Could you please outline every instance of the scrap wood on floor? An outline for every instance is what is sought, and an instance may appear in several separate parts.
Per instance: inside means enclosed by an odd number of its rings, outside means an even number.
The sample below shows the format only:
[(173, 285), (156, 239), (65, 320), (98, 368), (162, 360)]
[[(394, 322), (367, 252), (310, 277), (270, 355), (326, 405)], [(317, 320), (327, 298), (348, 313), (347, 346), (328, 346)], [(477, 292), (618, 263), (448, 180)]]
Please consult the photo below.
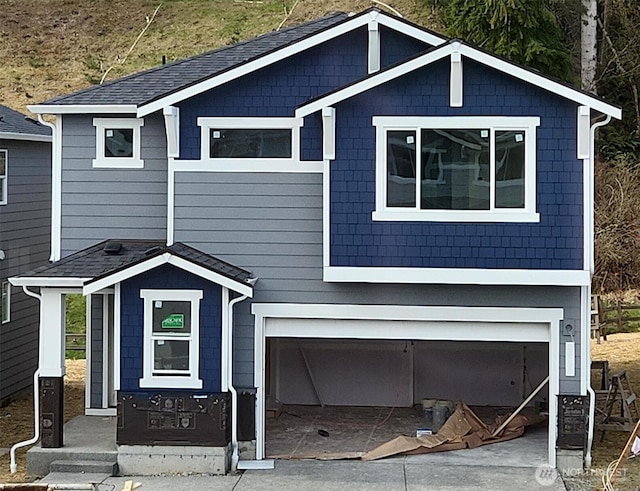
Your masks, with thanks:
[[(397, 455), (411, 455), (474, 448), (484, 445), (506, 441), (519, 437), (524, 433), (525, 427), (536, 424), (544, 420), (544, 417), (519, 415), (515, 416), (497, 435), (493, 436), (494, 430), (500, 426), (502, 422), (498, 422), (494, 425), (487, 425), (465, 404), (461, 402), (436, 435), (427, 435), (416, 437), (400, 436), (366, 453), (361, 457), (363, 461), (369, 461)], [(509, 414), (503, 420), (507, 419)]]

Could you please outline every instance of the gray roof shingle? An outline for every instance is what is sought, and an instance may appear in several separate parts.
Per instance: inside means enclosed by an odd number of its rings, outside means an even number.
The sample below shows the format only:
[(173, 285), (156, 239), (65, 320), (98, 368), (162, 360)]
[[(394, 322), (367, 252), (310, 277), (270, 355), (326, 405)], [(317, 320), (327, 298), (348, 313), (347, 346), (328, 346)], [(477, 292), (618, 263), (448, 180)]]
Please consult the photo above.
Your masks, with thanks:
[[(90, 278), (92, 282), (126, 269), (137, 264), (167, 252), (214, 272), (241, 283), (250, 284), (253, 277), (251, 272), (235, 266), (180, 242), (167, 246), (163, 241), (133, 240), (128, 239), (124, 240), (111, 239), (99, 243), (64, 258), (56, 262), (17, 276), (17, 278)], [(107, 244), (120, 244), (121, 246), (117, 253), (110, 254), (104, 251)]]
[(51, 130), (49, 127), (45, 126), (21, 113), (0, 104), (0, 133), (14, 133), (28, 135), (51, 136)]
[(337, 24), (348, 19), (349, 15), (342, 13), (334, 13), (319, 19), (279, 31), (268, 33), (252, 39), (128, 76), (100, 85), (93, 86), (74, 93), (54, 98), (42, 103), (44, 105), (98, 105), (102, 104), (117, 105), (144, 105), (234, 68), (251, 60), (259, 58)]

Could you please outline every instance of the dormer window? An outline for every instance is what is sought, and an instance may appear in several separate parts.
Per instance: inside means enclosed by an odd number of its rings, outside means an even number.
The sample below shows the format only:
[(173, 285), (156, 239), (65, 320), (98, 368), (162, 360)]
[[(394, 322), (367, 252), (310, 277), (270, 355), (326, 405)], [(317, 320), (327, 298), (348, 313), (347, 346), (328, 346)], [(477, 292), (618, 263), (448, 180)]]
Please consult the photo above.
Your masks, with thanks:
[(535, 222), (540, 219), (535, 210), (536, 128), (539, 124), (539, 118), (473, 117), (374, 117), (374, 124), (377, 128), (377, 159), (376, 208), (373, 214), (374, 220), (408, 221)]
[(94, 118), (93, 124), (96, 128), (96, 157), (93, 161), (93, 168), (143, 168), (144, 162), (140, 156), (140, 129), (143, 124), (143, 119), (127, 118)]

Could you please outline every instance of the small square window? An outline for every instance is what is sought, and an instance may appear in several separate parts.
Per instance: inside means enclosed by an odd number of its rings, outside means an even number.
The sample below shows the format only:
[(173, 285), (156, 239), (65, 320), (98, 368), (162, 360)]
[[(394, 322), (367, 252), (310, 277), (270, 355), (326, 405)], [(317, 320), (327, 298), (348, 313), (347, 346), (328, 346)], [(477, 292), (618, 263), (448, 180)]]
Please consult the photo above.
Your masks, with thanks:
[(96, 128), (96, 157), (93, 161), (93, 167), (98, 168), (143, 168), (144, 162), (141, 158), (141, 144), (140, 129), (144, 123), (142, 119), (110, 118), (94, 118), (93, 124)]

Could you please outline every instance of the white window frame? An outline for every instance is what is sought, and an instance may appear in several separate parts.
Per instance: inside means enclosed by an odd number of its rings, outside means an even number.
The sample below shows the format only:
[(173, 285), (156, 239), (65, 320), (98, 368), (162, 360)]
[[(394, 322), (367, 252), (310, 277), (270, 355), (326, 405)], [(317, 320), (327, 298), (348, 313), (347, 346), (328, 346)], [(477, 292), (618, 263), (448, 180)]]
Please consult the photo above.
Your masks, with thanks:
[[(237, 118), (233, 117), (199, 117), (196, 122), (201, 129), (201, 151), (200, 155), (201, 161), (215, 165), (216, 169), (234, 172), (241, 171), (263, 171), (267, 169), (271, 171), (278, 170), (287, 171), (300, 163), (300, 130), (304, 122), (304, 118), (276, 117)], [(211, 129), (290, 129), (292, 133), (292, 149), (290, 158), (210, 158), (210, 135)]]
[[(466, 117), (407, 117), (375, 116), (372, 123), (376, 128), (376, 207), (372, 214), (373, 221), (427, 221), (450, 222), (540, 222), (540, 217), (536, 210), (536, 152), (537, 128), (540, 124), (540, 117), (492, 117), (488, 116)], [(525, 132), (525, 171), (524, 208), (515, 209), (495, 208), (491, 199), (492, 210), (427, 210), (419, 209), (419, 200), (416, 200), (416, 208), (387, 207), (387, 132), (400, 130), (415, 131), (418, 136), (421, 129), (490, 129), (492, 142), (496, 131), (512, 130)], [(495, 145), (491, 145), (491, 175), (495, 175), (494, 169)], [(491, 195), (495, 194), (495, 178), (491, 183)]]
[(1, 194), (0, 205), (6, 205), (8, 201), (7, 197), (8, 187), (8, 150), (4, 149), (0, 149), (0, 154), (4, 155), (5, 163), (5, 170), (4, 174), (0, 175), (0, 186)]
[(11, 284), (7, 281), (2, 281), (0, 288), (0, 301), (1, 303), (0, 307), (1, 317), (0, 319), (2, 324), (10, 322), (11, 314)]
[[(203, 381), (199, 377), (199, 327), (200, 301), (203, 297), (203, 290), (175, 290), (141, 289), (140, 296), (144, 301), (144, 315), (143, 366), (143, 377), (139, 380), (140, 388), (181, 389), (202, 389)], [(189, 353), (189, 371), (184, 375), (154, 375), (153, 360), (153, 345), (154, 341), (153, 328), (153, 310), (155, 301), (191, 301), (191, 331), (188, 337), (183, 335), (175, 339), (190, 340)]]
[[(96, 129), (96, 157), (93, 161), (93, 168), (100, 168), (133, 169), (139, 169), (144, 167), (144, 161), (141, 157), (141, 132), (140, 128), (144, 125), (144, 120), (139, 118), (93, 118), (93, 124)], [(105, 151), (105, 131), (109, 129), (133, 129), (133, 134), (132, 157), (107, 157), (104, 155)]]

